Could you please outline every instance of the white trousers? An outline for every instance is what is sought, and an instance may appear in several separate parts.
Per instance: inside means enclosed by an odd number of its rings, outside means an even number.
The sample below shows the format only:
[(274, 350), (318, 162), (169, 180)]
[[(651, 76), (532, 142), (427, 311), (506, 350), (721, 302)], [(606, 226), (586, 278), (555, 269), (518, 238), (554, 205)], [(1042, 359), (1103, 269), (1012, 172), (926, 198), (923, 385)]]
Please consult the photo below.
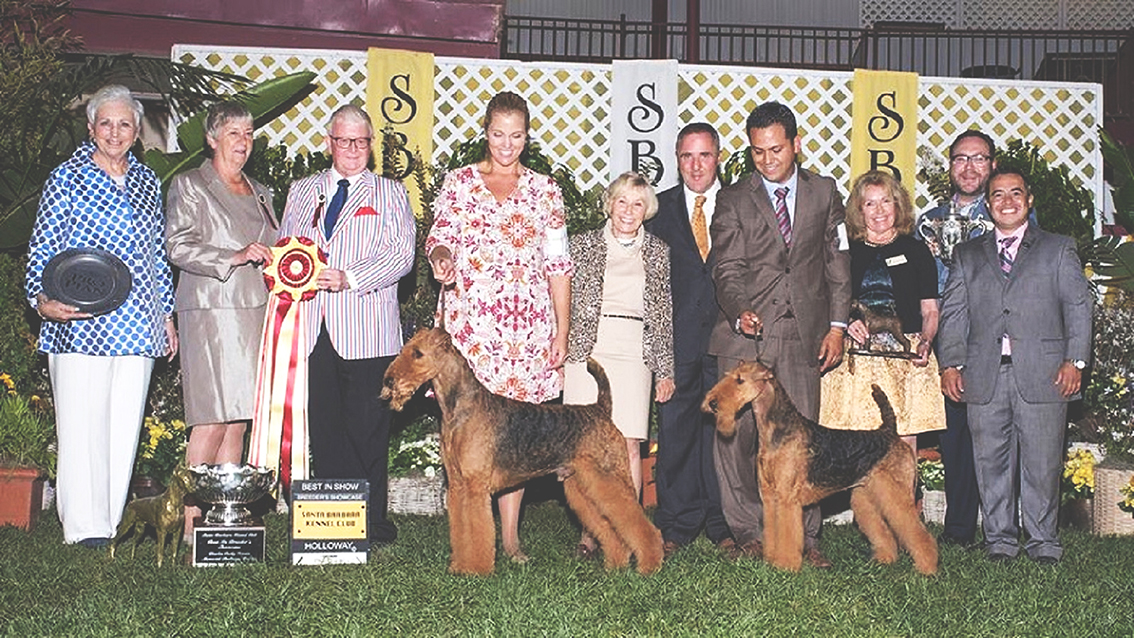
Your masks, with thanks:
[(63, 528), (65, 543), (74, 543), (89, 538), (112, 538), (120, 521), (127, 497), (154, 359), (142, 356), (95, 356), (70, 353), (49, 355), (48, 360), (54, 400), (58, 442), (57, 509)]

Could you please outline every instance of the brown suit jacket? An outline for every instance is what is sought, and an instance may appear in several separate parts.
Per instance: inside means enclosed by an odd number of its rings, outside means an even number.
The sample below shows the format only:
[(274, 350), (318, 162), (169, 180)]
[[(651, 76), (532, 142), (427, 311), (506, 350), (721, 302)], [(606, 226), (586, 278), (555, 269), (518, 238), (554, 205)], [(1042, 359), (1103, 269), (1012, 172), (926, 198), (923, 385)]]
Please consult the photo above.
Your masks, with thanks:
[(794, 314), (805, 349), (816, 354), (831, 322), (846, 322), (849, 313), (850, 291), (850, 259), (847, 250), (839, 250), (838, 226), (844, 222), (845, 209), (834, 180), (797, 167), (798, 177), (792, 248), (788, 250), (778, 227), (773, 207), (760, 175), (756, 173), (721, 191), (718, 195), (711, 229), (712, 241), (713, 277), (720, 311), (710, 339), (709, 354), (749, 360), (758, 357), (757, 342), (734, 331), (735, 320), (745, 310), (754, 310), (763, 322), (766, 333), (777, 320)]

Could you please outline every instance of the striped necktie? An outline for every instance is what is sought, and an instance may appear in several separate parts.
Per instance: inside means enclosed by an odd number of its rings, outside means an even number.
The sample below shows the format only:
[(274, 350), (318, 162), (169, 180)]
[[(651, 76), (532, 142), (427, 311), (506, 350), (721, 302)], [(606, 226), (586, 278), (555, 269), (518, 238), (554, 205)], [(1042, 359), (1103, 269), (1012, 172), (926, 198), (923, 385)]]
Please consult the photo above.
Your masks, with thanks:
[(778, 222), (779, 229), (785, 241), (786, 246), (791, 248), (792, 238), (791, 222), (787, 208), (787, 196), (789, 192), (789, 188), (785, 187), (779, 187), (774, 192), (776, 197), (775, 208), (776, 217)]
[(999, 240), (1001, 247), (999, 251), (999, 257), (1001, 269), (1006, 278), (1012, 270), (1014, 261), (1008, 252), (1010, 248), (1018, 238), (1015, 236), (1011, 236)]

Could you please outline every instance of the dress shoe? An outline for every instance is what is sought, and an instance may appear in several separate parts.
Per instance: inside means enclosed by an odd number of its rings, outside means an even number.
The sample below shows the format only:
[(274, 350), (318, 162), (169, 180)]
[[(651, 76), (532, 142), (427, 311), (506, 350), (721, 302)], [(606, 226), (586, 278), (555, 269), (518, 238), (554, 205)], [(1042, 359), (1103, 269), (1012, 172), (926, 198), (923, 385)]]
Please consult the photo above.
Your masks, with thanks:
[(1006, 563), (1012, 561), (1015, 557), (1007, 553), (994, 551), (988, 553), (987, 558), (989, 562), (996, 563)]
[(668, 559), (669, 558), (676, 553), (682, 548), (676, 541), (668, 540), (663, 543), (663, 547), (664, 557)]
[(737, 560), (741, 558), (746, 558), (758, 560), (762, 559), (763, 555), (763, 549), (761, 541), (757, 540), (753, 540), (738, 546), (734, 541), (726, 550), (724, 541), (720, 545), (725, 552), (728, 558), (732, 560)]
[(1053, 566), (1057, 565), (1060, 561), (1060, 559), (1053, 556), (1042, 555), (1032, 558), (1033, 562), (1034, 562), (1038, 565), (1045, 566)]
[(80, 540), (77, 544), (90, 549), (101, 549), (107, 547), (110, 542), (110, 538), (95, 537), (87, 538)]
[(830, 569), (833, 565), (818, 549), (814, 548), (804, 550), (804, 561), (811, 566), (820, 569)]

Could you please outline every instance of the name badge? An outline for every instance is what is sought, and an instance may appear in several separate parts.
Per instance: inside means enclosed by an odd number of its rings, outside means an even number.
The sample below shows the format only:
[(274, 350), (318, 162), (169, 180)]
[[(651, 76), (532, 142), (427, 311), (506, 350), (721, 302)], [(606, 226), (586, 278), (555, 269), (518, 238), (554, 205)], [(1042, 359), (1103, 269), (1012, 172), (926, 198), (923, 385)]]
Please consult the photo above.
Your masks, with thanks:
[(886, 259), (885, 262), (888, 267), (892, 267), (900, 265), (907, 263), (907, 257), (903, 254), (898, 254), (900, 255), (893, 256)]

